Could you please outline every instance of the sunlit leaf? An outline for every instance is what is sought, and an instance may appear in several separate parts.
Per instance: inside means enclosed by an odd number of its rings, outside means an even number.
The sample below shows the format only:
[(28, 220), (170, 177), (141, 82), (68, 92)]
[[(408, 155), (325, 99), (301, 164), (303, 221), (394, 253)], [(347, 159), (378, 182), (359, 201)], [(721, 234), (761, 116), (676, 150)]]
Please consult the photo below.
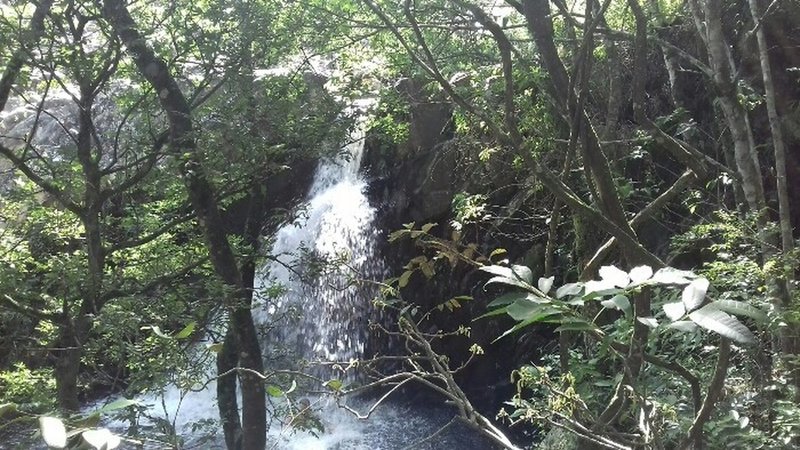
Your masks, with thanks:
[(667, 325), (667, 328), (675, 329), (682, 332), (693, 332), (697, 330), (697, 326), (694, 322), (687, 320), (677, 321)]
[(210, 351), (214, 353), (218, 353), (222, 350), (223, 346), (223, 343), (208, 343), (207, 345), (206, 343), (206, 348)]
[(584, 296), (589, 296), (597, 293), (611, 290), (616, 288), (613, 282), (609, 280), (592, 280), (585, 283), (585, 287)]
[(581, 283), (569, 283), (559, 287), (556, 291), (556, 298), (560, 299), (566, 296), (571, 296), (580, 295), (585, 286)]
[(490, 253), (489, 258), (491, 260), (498, 256), (505, 255), (507, 254), (507, 250), (502, 248), (497, 248)]
[(534, 287), (522, 280), (515, 278), (511, 278), (503, 276), (496, 276), (485, 282), (487, 286), (491, 284), (497, 284), (497, 283), (520, 288), (529, 291)]
[(632, 283), (637, 284), (649, 280), (653, 275), (653, 269), (649, 266), (644, 265), (635, 267), (628, 273), (629, 277)]
[(49, 447), (58, 449), (65, 448), (67, 444), (67, 434), (65, 425), (59, 418), (43, 416), (39, 417), (40, 431), (45, 442)]
[(696, 278), (694, 274), (690, 272), (677, 269), (670, 267), (664, 267), (666, 268), (659, 269), (653, 276), (650, 281), (656, 284), (677, 285), (684, 285), (690, 283), (692, 279)]
[(124, 398), (120, 398), (100, 408), (97, 412), (102, 413), (106, 413), (116, 411), (133, 406), (142, 406), (142, 403), (136, 400)]
[(682, 295), (682, 301), (687, 311), (692, 311), (699, 307), (704, 301), (709, 285), (709, 281), (704, 278), (697, 278), (684, 288)]
[(638, 317), (637, 320), (648, 327), (653, 329), (658, 327), (658, 320), (653, 317)]
[(543, 277), (539, 278), (538, 283), (538, 288), (542, 293), (546, 294), (549, 292), (553, 285), (554, 281), (554, 276), (550, 276), (552, 277), (545, 278)]
[(90, 445), (96, 449), (101, 450), (111, 450), (117, 448), (121, 443), (120, 437), (114, 434), (109, 430), (105, 428), (83, 431), (82, 438)]
[(141, 330), (149, 329), (156, 335), (162, 338), (169, 339), (172, 337), (168, 335), (161, 331), (160, 327), (158, 326), (145, 326), (141, 328), (143, 329)]
[(759, 309), (747, 303), (733, 300), (718, 300), (713, 302), (713, 305), (717, 308), (730, 314), (749, 317), (759, 322), (767, 322), (767, 315)]
[(621, 288), (625, 288), (630, 282), (630, 278), (626, 272), (614, 266), (602, 266), (598, 272), (603, 282)]
[(755, 337), (749, 329), (734, 317), (719, 309), (712, 303), (689, 314), (689, 318), (699, 326), (708, 330), (713, 331), (725, 337), (742, 344), (750, 344), (755, 342)]
[(670, 302), (672, 303), (667, 303), (662, 306), (663, 309), (668, 318), (673, 322), (678, 320), (686, 314), (686, 310), (684, 304), (681, 302)]
[(479, 270), (486, 272), (493, 275), (505, 277), (510, 278), (514, 276), (512, 271), (510, 267), (505, 266), (495, 265), (490, 265), (486, 266), (482, 266)]
[(529, 267), (520, 265), (512, 265), (512, 270), (515, 276), (529, 284), (533, 284), (533, 275), (531, 270)]

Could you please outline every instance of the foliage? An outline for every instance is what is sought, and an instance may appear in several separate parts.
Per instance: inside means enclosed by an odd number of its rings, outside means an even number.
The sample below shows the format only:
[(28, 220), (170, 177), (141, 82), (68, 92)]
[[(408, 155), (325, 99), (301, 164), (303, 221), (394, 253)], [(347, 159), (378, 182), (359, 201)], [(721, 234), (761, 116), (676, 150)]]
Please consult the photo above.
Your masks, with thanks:
[(0, 371), (0, 404), (17, 404), (19, 409), (31, 413), (41, 413), (51, 410), (55, 405), (55, 385), (51, 369), (31, 369), (21, 362), (17, 362), (11, 370)]

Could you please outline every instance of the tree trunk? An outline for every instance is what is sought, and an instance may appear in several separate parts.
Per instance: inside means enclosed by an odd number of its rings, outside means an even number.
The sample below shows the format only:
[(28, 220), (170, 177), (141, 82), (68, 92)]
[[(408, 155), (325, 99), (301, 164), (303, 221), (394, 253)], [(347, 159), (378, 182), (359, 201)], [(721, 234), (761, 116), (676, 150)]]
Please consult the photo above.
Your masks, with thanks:
[(226, 447), (230, 450), (240, 450), (242, 443), (242, 430), (237, 395), (236, 375), (234, 371), (238, 361), (236, 343), (236, 338), (230, 326), (224, 338), (221, 349), (217, 356), (216, 364), (219, 377), (217, 381), (217, 396), (218, 408), (222, 425)]
[(122, 0), (105, 0), (103, 14), (127, 48), (141, 74), (159, 94), (158, 99), (167, 116), (170, 130), (170, 146), (174, 157), (181, 161), (181, 172), (187, 192), (203, 230), (211, 261), (216, 273), (231, 290), (231, 294), (226, 300), (239, 352), (239, 361), (244, 371), (240, 375), (242, 394), (242, 450), (263, 450), (266, 446), (266, 397), (264, 385), (257, 375), (263, 373), (263, 361), (250, 309), (250, 296), (245, 288), (233, 251), (227, 239), (225, 224), (222, 219), (213, 188), (205, 174), (198, 149), (191, 117), (192, 111), (186, 99), (164, 61), (156, 56), (143, 39)]
[[(786, 292), (785, 299), (791, 301), (792, 295), (792, 286), (790, 281), (794, 278), (794, 268), (789, 262), (794, 243), (788, 192), (785, 144), (776, 102), (776, 95), (765, 32), (761, 20), (761, 11), (757, 0), (748, 0), (755, 27), (766, 103), (773, 145), (777, 183), (777, 192), (779, 207), (779, 222), (783, 256), (784, 279), (779, 282), (785, 285)], [(798, 323), (790, 319), (787, 329), (782, 336), (782, 348), (785, 358), (792, 360), (800, 353), (798, 346)], [(800, 368), (790, 366), (790, 373), (795, 386), (795, 400), (800, 403)], [(790, 305), (783, 304), (783, 309)]]

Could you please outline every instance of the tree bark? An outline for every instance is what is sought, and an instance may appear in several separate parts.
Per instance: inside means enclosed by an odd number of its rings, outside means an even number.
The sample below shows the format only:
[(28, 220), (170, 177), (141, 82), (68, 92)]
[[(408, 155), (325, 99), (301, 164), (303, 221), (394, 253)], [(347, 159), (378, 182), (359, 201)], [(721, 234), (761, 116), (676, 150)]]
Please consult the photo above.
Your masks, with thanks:
[[(777, 182), (777, 192), (779, 207), (779, 219), (784, 271), (784, 279), (778, 282), (785, 285), (786, 293), (785, 297), (790, 300), (792, 296), (792, 286), (791, 281), (794, 277), (795, 268), (791, 266), (791, 254), (794, 244), (787, 179), (785, 141), (777, 108), (776, 95), (769, 54), (769, 48), (761, 18), (761, 11), (757, 0), (748, 0), (755, 27), (768, 116), (772, 138)], [(784, 357), (793, 358), (800, 352), (800, 346), (798, 342), (798, 322), (790, 320), (786, 331), (781, 338)], [(795, 401), (800, 403), (800, 368), (794, 366), (790, 371), (795, 387)], [(783, 304), (783, 308), (790, 306)]]
[[(212, 187), (205, 174), (195, 137), (190, 106), (164, 61), (156, 56), (143, 39), (122, 0), (105, 0), (103, 8), (103, 14), (127, 48), (141, 74), (154, 89), (169, 122), (170, 134), (169, 140), (172, 153), (181, 163), (181, 172), (187, 192), (203, 230), (211, 261), (216, 273), (231, 290), (226, 301), (230, 316), (230, 324), (236, 339), (239, 355), (239, 362), (242, 367), (263, 374), (263, 361), (250, 308), (250, 296), (244, 286), (234, 253), (227, 238), (225, 226)], [(242, 392), (242, 450), (263, 450), (266, 446), (266, 431), (267, 423), (265, 389), (261, 379), (249, 372), (239, 376)]]

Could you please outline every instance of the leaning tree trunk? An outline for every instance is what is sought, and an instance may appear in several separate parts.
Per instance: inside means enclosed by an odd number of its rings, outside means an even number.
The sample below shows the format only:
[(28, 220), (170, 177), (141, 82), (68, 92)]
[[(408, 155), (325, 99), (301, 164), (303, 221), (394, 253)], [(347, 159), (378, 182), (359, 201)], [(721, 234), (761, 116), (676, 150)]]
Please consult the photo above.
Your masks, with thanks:
[(232, 290), (225, 302), (231, 318), (229, 323), (236, 338), (241, 368), (240, 379), (242, 394), (242, 432), (241, 449), (246, 450), (263, 450), (266, 446), (267, 421), (265, 389), (260, 376), (263, 372), (263, 362), (254, 324), (249, 305), (249, 294), (243, 286), (243, 281), (233, 251), (227, 238), (225, 226), (211, 185), (205, 174), (198, 148), (192, 123), (190, 106), (164, 61), (156, 56), (152, 49), (147, 46), (122, 0), (105, 0), (103, 8), (103, 14), (130, 53), (140, 73), (158, 94), (158, 99), (167, 116), (170, 130), (169, 140), (172, 153), (181, 163), (181, 172), (187, 192), (203, 230), (211, 261), (218, 276)]

